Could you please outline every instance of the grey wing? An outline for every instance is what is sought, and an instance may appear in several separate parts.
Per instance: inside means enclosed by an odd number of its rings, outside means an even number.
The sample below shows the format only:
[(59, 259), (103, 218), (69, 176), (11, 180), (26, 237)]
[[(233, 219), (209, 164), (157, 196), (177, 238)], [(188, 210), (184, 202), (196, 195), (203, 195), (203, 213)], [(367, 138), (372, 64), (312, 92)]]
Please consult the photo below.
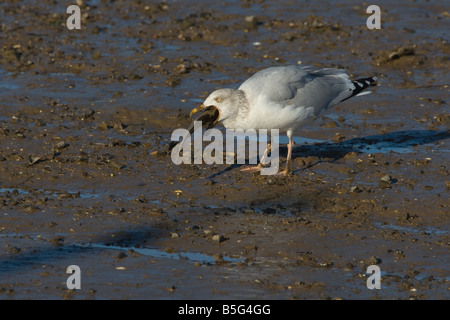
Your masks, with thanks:
[(274, 67), (263, 70), (257, 73), (242, 84), (239, 89), (244, 91), (247, 95), (248, 99), (255, 99), (260, 95), (265, 95), (267, 99), (283, 106), (295, 105), (300, 106), (314, 107), (316, 116), (322, 111), (344, 100), (352, 95), (352, 91), (356, 88), (344, 70), (331, 68), (317, 69), (310, 67), (288, 66), (286, 67)]

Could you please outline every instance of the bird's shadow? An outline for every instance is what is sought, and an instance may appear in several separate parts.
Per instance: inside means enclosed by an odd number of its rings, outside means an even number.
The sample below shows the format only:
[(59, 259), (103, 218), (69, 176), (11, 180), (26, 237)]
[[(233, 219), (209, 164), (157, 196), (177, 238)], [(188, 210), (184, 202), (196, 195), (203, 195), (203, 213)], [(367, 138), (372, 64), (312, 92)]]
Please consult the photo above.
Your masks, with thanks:
[[(298, 145), (293, 148), (293, 158), (301, 156), (314, 156), (320, 158), (326, 158), (328, 162), (333, 162), (342, 158), (350, 152), (363, 153), (387, 153), (391, 151), (400, 153), (413, 152), (412, 147), (432, 143), (450, 138), (450, 130), (405, 130), (403, 131), (395, 131), (383, 134), (360, 137), (338, 142), (323, 142), (319, 143)], [(241, 166), (241, 164), (234, 164), (208, 177), (210, 179)], [(323, 161), (318, 159), (318, 161), (300, 169), (295, 170), (293, 173), (312, 167)], [(280, 154), (286, 157), (287, 151), (287, 147), (283, 145), (280, 149)]]

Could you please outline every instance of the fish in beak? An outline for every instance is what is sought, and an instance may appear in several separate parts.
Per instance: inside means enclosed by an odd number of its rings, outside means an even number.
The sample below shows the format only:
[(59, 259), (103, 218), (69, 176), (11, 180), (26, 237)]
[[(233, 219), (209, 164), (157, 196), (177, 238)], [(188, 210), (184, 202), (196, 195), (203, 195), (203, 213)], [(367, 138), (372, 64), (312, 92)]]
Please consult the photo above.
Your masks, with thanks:
[[(193, 120), (194, 121), (202, 121), (202, 126), (203, 126), (207, 129), (211, 128), (215, 126), (219, 120), (220, 116), (220, 112), (218, 108), (214, 106), (209, 106), (207, 107), (202, 104), (200, 106), (195, 108), (190, 112), (190, 116)], [(193, 126), (193, 122), (188, 130), (192, 133), (191, 131)]]
[[(191, 110), (190, 115), (193, 121), (188, 128), (189, 134), (192, 134), (194, 130), (194, 125), (195, 121), (201, 121), (202, 125), (205, 129), (209, 129), (213, 127), (218, 123), (220, 116), (220, 112), (218, 108), (214, 106), (204, 106), (202, 103), (201, 105)], [(179, 142), (172, 141), (169, 145), (169, 153)], [(184, 137), (181, 142), (186, 139)]]

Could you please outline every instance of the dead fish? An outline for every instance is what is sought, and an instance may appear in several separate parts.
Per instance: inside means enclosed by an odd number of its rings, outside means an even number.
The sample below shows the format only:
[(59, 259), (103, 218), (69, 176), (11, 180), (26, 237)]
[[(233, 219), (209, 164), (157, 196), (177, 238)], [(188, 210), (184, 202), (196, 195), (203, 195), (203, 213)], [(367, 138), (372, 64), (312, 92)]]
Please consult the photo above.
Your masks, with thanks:
[[(168, 148), (168, 152), (171, 152), (176, 145), (180, 143), (184, 143), (188, 135), (191, 135), (194, 131), (194, 125), (195, 121), (201, 121), (203, 126), (206, 130), (211, 128), (215, 126), (218, 122), (220, 113), (217, 108), (212, 106), (210, 107), (206, 107), (203, 105), (198, 106), (200, 107), (195, 108), (191, 111), (190, 116), (193, 120), (187, 130), (189, 133), (180, 141), (170, 141)], [(201, 112), (194, 117), (192, 116), (196, 113), (201, 110)]]

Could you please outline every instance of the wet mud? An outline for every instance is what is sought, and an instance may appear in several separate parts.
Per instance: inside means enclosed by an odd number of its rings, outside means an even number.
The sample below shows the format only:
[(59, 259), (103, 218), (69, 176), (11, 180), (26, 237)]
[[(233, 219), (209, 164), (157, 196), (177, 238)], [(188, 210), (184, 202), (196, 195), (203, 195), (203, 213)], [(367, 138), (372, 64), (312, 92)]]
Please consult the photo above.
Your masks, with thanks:
[[(226, 4), (201, 1), (148, 3), (137, 1), (78, 0), (82, 13), (81, 30), (67, 30), (65, 4), (3, 0), (0, 7), (0, 299), (449, 299), (449, 148), (450, 144), (448, 10), (441, 1), (380, 2), (382, 30), (367, 30), (365, 7), (356, 1), (298, 3), (294, 2), (234, 1)], [(240, 171), (241, 165), (173, 164), (167, 150), (173, 130), (190, 125), (189, 112), (217, 87), (236, 87), (260, 68), (287, 64), (344, 67), (352, 77), (377, 76), (381, 84), (369, 95), (350, 99), (297, 131), (291, 176), (264, 176)], [(68, 290), (66, 283), (70, 264), (81, 268), (81, 290)], [(366, 285), (369, 265), (381, 267), (381, 289), (369, 290)], [(285, 160), (287, 140), (284, 136), (280, 150), (281, 160)]]

